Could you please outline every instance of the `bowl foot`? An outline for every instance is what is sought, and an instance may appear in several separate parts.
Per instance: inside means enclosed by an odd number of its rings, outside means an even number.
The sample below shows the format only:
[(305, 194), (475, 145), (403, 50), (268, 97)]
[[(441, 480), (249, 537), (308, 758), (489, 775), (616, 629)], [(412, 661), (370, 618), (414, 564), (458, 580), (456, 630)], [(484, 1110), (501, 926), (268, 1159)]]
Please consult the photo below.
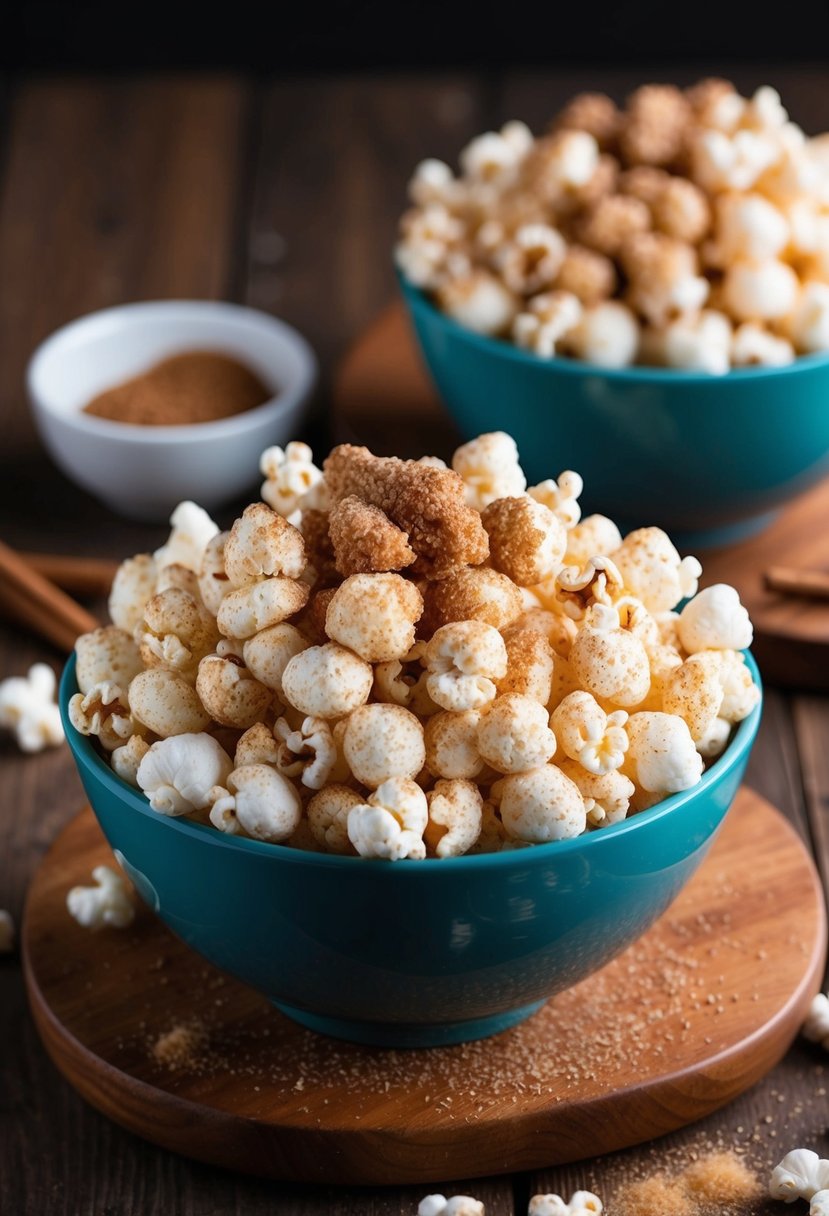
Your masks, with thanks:
[(392, 1048), (439, 1047), (481, 1039), (511, 1028), (538, 1011), (545, 1004), (544, 1000), (484, 1018), (436, 1024), (382, 1023), (324, 1017), (277, 1002), (272, 1002), (283, 1014), (310, 1030), (342, 1040), (371, 1046)]

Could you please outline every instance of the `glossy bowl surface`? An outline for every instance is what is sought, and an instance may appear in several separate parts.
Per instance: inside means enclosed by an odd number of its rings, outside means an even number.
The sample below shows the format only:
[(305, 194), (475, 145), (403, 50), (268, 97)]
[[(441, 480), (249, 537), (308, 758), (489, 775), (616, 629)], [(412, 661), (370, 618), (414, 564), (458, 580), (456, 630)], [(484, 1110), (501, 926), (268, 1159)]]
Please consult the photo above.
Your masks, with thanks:
[[(222, 302), (177, 300), (134, 303), (87, 315), (58, 330), (35, 350), (27, 371), (28, 393), (40, 434), (54, 461), (69, 477), (120, 514), (165, 523), (177, 502), (191, 498), (210, 511), (255, 486), (259, 477), (259, 456), (266, 447), (293, 439), (301, 425), (317, 374), (316, 358), (305, 339), (289, 325), (256, 310)], [(93, 396), (144, 371), (168, 356), (196, 349), (225, 353), (248, 365), (274, 393), (270, 400), (252, 410), (212, 422), (180, 426), (146, 426), (122, 423), (83, 413), (83, 408)]]
[(829, 472), (829, 353), (802, 357), (786, 367), (736, 369), (720, 377), (643, 366), (609, 371), (568, 358), (543, 360), (509, 343), (473, 333), (445, 315), (419, 290), (400, 278), (401, 288), (426, 365), (442, 399), (466, 439), (498, 428), (510, 432), (518, 444), (522, 465), (531, 484), (570, 468), (583, 475), (585, 509), (608, 515), (624, 529), (657, 523), (682, 545), (724, 544), (761, 529), (777, 508)]
[[(738, 789), (759, 724), (760, 706), (738, 727), (729, 746), (697, 786), (621, 823), (571, 840), (490, 855), (392, 863), (305, 852), (225, 835), (211, 827), (156, 815), (139, 792), (126, 785), (68, 720), (67, 703), (76, 689), (74, 656), (62, 674), (60, 702), (67, 738), (92, 807), (116, 856), (144, 899), (179, 937), (211, 962), (267, 995), (281, 1010), (307, 1026), (341, 1038), (384, 1046), (430, 1046), (484, 1037), (520, 1021), (551, 996), (591, 974), (632, 943), (665, 911), (704, 857)], [(748, 656), (753, 678), (759, 684), (757, 668)]]

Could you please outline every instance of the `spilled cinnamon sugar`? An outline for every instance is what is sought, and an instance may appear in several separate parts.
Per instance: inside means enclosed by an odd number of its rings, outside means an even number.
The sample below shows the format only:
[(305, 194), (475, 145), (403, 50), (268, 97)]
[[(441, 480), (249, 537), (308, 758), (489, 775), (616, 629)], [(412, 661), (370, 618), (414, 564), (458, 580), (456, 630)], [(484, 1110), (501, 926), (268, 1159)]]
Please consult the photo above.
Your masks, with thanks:
[(194, 350), (168, 357), (141, 374), (100, 393), (84, 407), (84, 412), (114, 421), (147, 426), (175, 426), (209, 422), (243, 413), (268, 401), (274, 394), (254, 372), (231, 356), (218, 352)]

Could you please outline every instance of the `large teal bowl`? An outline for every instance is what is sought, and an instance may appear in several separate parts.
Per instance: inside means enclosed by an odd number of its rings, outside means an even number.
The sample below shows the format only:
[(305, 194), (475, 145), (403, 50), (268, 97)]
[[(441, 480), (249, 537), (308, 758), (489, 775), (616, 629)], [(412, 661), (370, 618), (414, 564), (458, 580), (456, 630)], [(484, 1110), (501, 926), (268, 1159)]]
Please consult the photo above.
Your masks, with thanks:
[(440, 1045), (483, 1037), (513, 1025), (536, 1010), (549, 997), (590, 975), (638, 938), (664, 912), (702, 860), (737, 791), (759, 723), (760, 705), (738, 728), (728, 748), (696, 787), (620, 824), (571, 840), (492, 855), (393, 863), (310, 853), (225, 835), (211, 827), (156, 815), (141, 794), (124, 783), (68, 720), (67, 704), (76, 689), (74, 657), (64, 670), (59, 697), (67, 738), (92, 807), (119, 861), (147, 903), (178, 936), (208, 960), (262, 992), (286, 1014), (312, 1029), (359, 1042), (390, 1046)]
[(715, 376), (648, 367), (606, 370), (570, 359), (541, 359), (505, 341), (478, 335), (445, 316), (424, 293), (399, 279), (424, 360), (441, 397), (465, 438), (500, 428), (515, 437), (530, 484), (572, 468), (585, 479), (585, 510), (603, 512), (626, 529), (656, 523), (683, 546), (727, 543), (761, 529), (780, 505), (829, 473), (829, 354), (802, 357), (784, 368), (746, 368)]

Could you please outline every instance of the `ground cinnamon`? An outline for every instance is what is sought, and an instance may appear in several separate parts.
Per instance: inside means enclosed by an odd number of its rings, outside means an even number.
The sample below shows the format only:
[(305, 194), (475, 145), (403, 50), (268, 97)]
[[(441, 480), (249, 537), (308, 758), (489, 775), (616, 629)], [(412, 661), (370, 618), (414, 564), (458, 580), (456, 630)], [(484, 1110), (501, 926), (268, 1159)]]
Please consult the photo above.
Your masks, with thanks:
[(163, 360), (145, 372), (98, 395), (84, 407), (84, 412), (118, 422), (149, 426), (172, 426), (211, 422), (250, 410), (270, 399), (275, 394), (249, 368), (232, 357), (218, 352), (196, 350), (181, 353)]

